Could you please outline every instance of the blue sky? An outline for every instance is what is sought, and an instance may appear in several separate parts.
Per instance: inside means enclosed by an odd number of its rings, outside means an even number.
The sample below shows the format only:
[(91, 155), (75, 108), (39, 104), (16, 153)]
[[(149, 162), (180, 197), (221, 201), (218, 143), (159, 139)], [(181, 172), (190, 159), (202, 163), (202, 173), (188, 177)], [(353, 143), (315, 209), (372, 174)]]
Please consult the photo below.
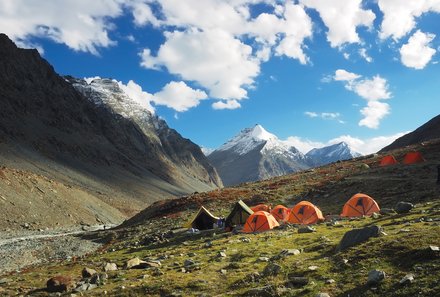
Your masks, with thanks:
[(363, 1), (359, 0), (308, 0), (292, 1), (252, 0), (99, 0), (95, 1), (73, 0), (49, 1), (25, 0), (0, 0), (0, 28), (21, 47), (36, 47), (60, 74), (68, 74), (78, 77), (110, 77), (124, 84), (133, 99), (163, 118), (184, 136), (205, 147), (216, 148), (243, 129), (258, 123), (282, 139), (290, 142), (303, 151), (344, 140), (361, 153), (374, 152), (404, 133), (413, 130), (439, 113), (440, 69), (439, 60), (440, 0), (426, 0), (406, 1), (394, 0)]

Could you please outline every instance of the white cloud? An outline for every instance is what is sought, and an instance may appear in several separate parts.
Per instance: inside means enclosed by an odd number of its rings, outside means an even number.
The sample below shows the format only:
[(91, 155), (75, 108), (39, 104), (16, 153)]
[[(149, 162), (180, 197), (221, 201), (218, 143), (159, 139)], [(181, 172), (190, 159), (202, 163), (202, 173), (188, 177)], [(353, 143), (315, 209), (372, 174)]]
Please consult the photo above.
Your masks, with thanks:
[(401, 61), (405, 66), (417, 69), (423, 69), (430, 61), (436, 52), (434, 48), (430, 47), (430, 44), (435, 37), (435, 34), (428, 33), (424, 33), (418, 30), (409, 38), (408, 43), (404, 44), (400, 49)]
[(316, 118), (318, 117), (325, 120), (335, 120), (340, 123), (342, 124), (346, 123), (344, 121), (340, 119), (341, 115), (340, 113), (323, 112), (321, 113), (306, 111), (304, 114), (309, 117), (312, 118)]
[(198, 105), (201, 100), (207, 99), (207, 94), (203, 91), (199, 90), (195, 90), (188, 86), (187, 86), (185, 82), (178, 82), (172, 81), (163, 87), (161, 91), (154, 94), (153, 99), (155, 104), (163, 105), (173, 109), (179, 112), (183, 112), (189, 109)]
[(134, 23), (138, 26), (143, 26), (149, 24), (151, 24), (156, 27), (160, 25), (160, 22), (153, 13), (149, 5), (141, 1), (130, 1), (128, 5), (132, 8), (132, 12), (134, 20)]
[(338, 69), (335, 71), (335, 75), (333, 76), (334, 80), (339, 81), (352, 81), (357, 79), (361, 77), (360, 75), (353, 73), (347, 71), (343, 69)]
[(258, 75), (260, 70), (259, 63), (257, 59), (252, 58), (252, 48), (224, 31), (219, 30), (209, 31), (204, 31), (193, 30), (184, 32), (178, 31), (170, 32), (166, 33), (166, 42), (161, 45), (156, 57), (151, 56), (150, 51), (147, 49), (142, 52), (142, 66), (149, 68), (156, 68), (162, 66), (166, 67), (170, 73), (178, 74), (185, 80), (196, 81), (208, 90), (210, 97), (226, 99), (242, 99), (247, 97), (247, 92), (244, 86), (254, 84), (254, 78)]
[(341, 142), (345, 142), (355, 151), (365, 155), (377, 152), (384, 147), (390, 144), (395, 140), (400, 137), (408, 133), (409, 131), (405, 132), (402, 132), (391, 135), (385, 136), (381, 136), (370, 138), (363, 138), (355, 137), (348, 135), (344, 135), (331, 139), (325, 143), (321, 142), (314, 141), (307, 139), (303, 139), (299, 137), (293, 136), (287, 138), (286, 143), (294, 146), (303, 153), (307, 153), (309, 151), (314, 148), (319, 148), (330, 145), (336, 144)]
[(361, 113), (364, 117), (359, 123), (359, 125), (374, 129), (378, 128), (381, 120), (390, 113), (390, 105), (379, 100), (385, 100), (391, 98), (391, 92), (389, 92), (388, 87), (387, 80), (377, 75), (370, 79), (361, 79), (360, 75), (341, 69), (335, 70), (334, 81), (345, 81), (345, 88), (356, 93), (358, 95), (367, 101), (367, 106), (361, 109)]
[[(130, 80), (126, 85), (121, 82), (118, 82), (119, 87), (123, 90), (126, 95), (137, 103), (142, 107), (151, 112), (154, 113), (154, 107), (149, 102), (154, 101), (153, 96), (147, 92), (143, 91), (141, 86), (136, 83), (132, 80)], [(95, 78), (90, 78), (85, 80), (88, 82), (89, 83)]]
[(369, 63), (370, 63), (374, 60), (370, 57), (372, 56), (369, 56), (365, 48), (361, 48), (359, 51), (359, 55)]
[(28, 44), (32, 36), (48, 38), (58, 43), (63, 43), (74, 50), (88, 52), (96, 54), (99, 47), (106, 47), (116, 44), (108, 37), (108, 32), (112, 29), (112, 25), (109, 21), (110, 18), (114, 18), (122, 14), (122, 3), (118, 0), (98, 0), (94, 1), (84, 0), (67, 0), (62, 2), (62, 4), (51, 1), (27, 0), (16, 0), (12, 1), (0, 1), (0, 29), (19, 45)]
[(381, 25), (380, 38), (385, 39), (391, 37), (396, 41), (409, 33), (416, 27), (416, 18), (427, 12), (435, 12), (440, 13), (440, 0), (406, 0), (403, 4), (401, 0), (379, 0), (378, 3), (380, 9), (384, 15), (383, 20)]
[(233, 110), (231, 109), (236, 109), (241, 107), (241, 104), (236, 100), (228, 100), (226, 101), (218, 101), (213, 103), (212, 105), (213, 109), (219, 110), (226, 109)]
[(328, 28), (327, 39), (332, 47), (339, 47), (346, 43), (360, 43), (360, 38), (356, 31), (358, 26), (362, 26), (371, 27), (375, 18), (375, 14), (370, 10), (366, 10), (362, 9), (362, 0), (340, 0), (336, 1), (320, 0), (300, 0), (301, 3), (310, 8), (316, 9), (319, 13), (323, 21)]

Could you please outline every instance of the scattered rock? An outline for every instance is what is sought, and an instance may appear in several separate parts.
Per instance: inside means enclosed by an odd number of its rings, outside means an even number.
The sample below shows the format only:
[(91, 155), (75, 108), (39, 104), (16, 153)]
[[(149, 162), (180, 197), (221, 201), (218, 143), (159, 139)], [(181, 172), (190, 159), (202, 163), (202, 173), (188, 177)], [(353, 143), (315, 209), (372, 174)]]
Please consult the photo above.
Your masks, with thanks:
[(374, 269), (369, 272), (368, 275), (367, 285), (376, 285), (383, 281), (386, 275), (385, 272), (380, 270)]
[(260, 257), (256, 260), (259, 262), (268, 262), (270, 259), (267, 257)]
[(331, 296), (327, 293), (318, 293), (318, 294), (314, 296), (316, 297), (329, 297)]
[(265, 286), (263, 287), (250, 289), (250, 290), (244, 293), (244, 296), (261, 297), (271, 297), (276, 295), (276, 291), (274, 287), (275, 286), (270, 285), (269, 286)]
[(407, 233), (411, 231), (412, 230), (405, 228), (403, 228), (399, 230), (398, 233)]
[(331, 284), (335, 283), (335, 280), (333, 279), (327, 279), (325, 282), (325, 284)]
[(299, 287), (306, 286), (309, 282), (309, 278), (305, 277), (291, 276), (289, 276), (288, 281), (286, 284), (287, 287)]
[(375, 212), (374, 212), (371, 217), (374, 219), (379, 219), (380, 218), (380, 214), (379, 214)]
[(274, 276), (278, 274), (281, 270), (281, 266), (275, 263), (269, 263), (264, 269), (262, 273), (265, 276)]
[(119, 270), (118, 269), (117, 264), (115, 263), (106, 263), (104, 267), (104, 271), (106, 272)]
[(125, 267), (128, 269), (145, 268), (141, 265), (147, 262), (142, 260), (141, 260), (137, 257), (132, 259), (131, 259), (127, 261)]
[(219, 251), (218, 255), (217, 256), (222, 258), (227, 257), (226, 253), (223, 251)]
[(381, 208), (380, 210), (380, 214), (383, 215), (392, 215), (396, 214), (395, 210), (390, 208)]
[(99, 286), (103, 285), (107, 282), (108, 278), (108, 275), (105, 273), (96, 273), (90, 278), (90, 282), (91, 284), (95, 284)]
[(97, 271), (93, 269), (85, 267), (82, 271), (82, 273), (81, 273), (83, 278), (89, 278), (98, 273), (97, 272)]
[(227, 274), (227, 270), (225, 269), (221, 269), (220, 272), (222, 275), (226, 275)]
[(213, 245), (214, 244), (210, 241), (209, 241), (205, 243), (204, 246), (206, 248), (211, 248)]
[(318, 268), (318, 266), (312, 265), (314, 266), (310, 266), (309, 265), (308, 270), (312, 271), (316, 271)]
[(250, 238), (246, 237), (241, 237), (240, 240), (245, 243), (250, 243), (251, 242)]
[(271, 260), (276, 260), (284, 258), (288, 256), (294, 255), (298, 255), (302, 252), (300, 250), (296, 249), (284, 249), (277, 255), (271, 258)]
[(49, 279), (46, 284), (47, 290), (49, 292), (65, 292), (70, 290), (75, 286), (75, 282), (73, 280), (70, 276), (56, 276)]
[(308, 226), (302, 226), (298, 229), (298, 233), (311, 233), (316, 232), (316, 229), (314, 227)]
[(403, 201), (399, 202), (398, 202), (395, 207), (395, 211), (399, 214), (408, 213), (412, 208), (413, 210), (414, 206), (412, 203), (406, 202), (401, 202)]
[(401, 285), (405, 285), (410, 284), (414, 282), (414, 274), (408, 274), (404, 276), (399, 282)]
[(349, 231), (345, 233), (339, 244), (337, 248), (337, 251), (341, 251), (347, 249), (347, 248), (355, 246), (363, 242), (368, 240), (371, 237), (376, 237), (380, 235), (381, 229), (379, 226), (374, 225), (372, 226), (367, 227), (360, 229), (354, 229)]
[(439, 252), (440, 250), (440, 248), (437, 246), (430, 245), (429, 248), (430, 251), (435, 252)]
[(98, 287), (96, 284), (93, 284), (84, 282), (80, 282), (77, 286), (73, 291), (76, 292), (80, 292), (89, 291), (94, 289)]
[(192, 252), (191, 252), (187, 254), (189, 258), (190, 257), (193, 257), (197, 255), (196, 253)]
[(164, 275), (164, 272), (159, 269), (161, 268), (156, 268), (158, 267), (154, 268), (153, 272), (152, 273), (153, 276), (160, 276)]
[(11, 282), (13, 281), (10, 279), (5, 278), (1, 278), (0, 281), (0, 286), (5, 285), (6, 285)]

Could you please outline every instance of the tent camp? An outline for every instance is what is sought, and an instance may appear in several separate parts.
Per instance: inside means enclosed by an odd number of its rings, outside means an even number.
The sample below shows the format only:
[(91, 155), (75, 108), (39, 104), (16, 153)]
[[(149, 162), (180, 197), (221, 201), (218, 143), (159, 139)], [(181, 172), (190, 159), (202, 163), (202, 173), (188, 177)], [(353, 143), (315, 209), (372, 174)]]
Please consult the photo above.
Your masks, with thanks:
[(216, 217), (210, 213), (207, 209), (202, 206), (199, 210), (195, 216), (192, 221), (191, 221), (184, 226), (187, 228), (193, 228), (201, 230), (213, 229), (214, 225), (215, 224), (216, 224), (219, 219), (220, 218)]
[(275, 206), (271, 212), (271, 213), (279, 223), (281, 222), (285, 222), (288, 220), (289, 212), (290, 214), (290, 209), (282, 205), (279, 205)]
[(301, 201), (292, 208), (288, 218), (288, 222), (295, 224), (314, 224), (324, 220), (322, 213), (315, 205), (307, 201)]
[(275, 227), (279, 226), (278, 222), (276, 220), (270, 213), (263, 211), (257, 211), (252, 214), (247, 220), (242, 231), (246, 233), (260, 232), (272, 229)]
[(234, 206), (232, 210), (225, 220), (225, 227), (229, 227), (231, 228), (238, 225), (244, 225), (251, 214), (255, 213), (241, 200), (239, 200)]
[(270, 206), (265, 204), (259, 204), (250, 208), (255, 212), (259, 211), (263, 211), (270, 212), (271, 210), (270, 211)]
[(392, 155), (386, 155), (388, 156), (384, 156), (381, 160), (379, 165), (381, 166), (385, 166), (397, 164), (398, 163), (394, 156)]
[(403, 162), (405, 164), (412, 164), (424, 162), (425, 160), (420, 152), (408, 152), (405, 156)]
[(376, 212), (381, 211), (376, 201), (372, 198), (366, 194), (358, 193), (351, 197), (345, 204), (342, 211), (341, 216), (344, 217), (350, 217), (369, 216)]

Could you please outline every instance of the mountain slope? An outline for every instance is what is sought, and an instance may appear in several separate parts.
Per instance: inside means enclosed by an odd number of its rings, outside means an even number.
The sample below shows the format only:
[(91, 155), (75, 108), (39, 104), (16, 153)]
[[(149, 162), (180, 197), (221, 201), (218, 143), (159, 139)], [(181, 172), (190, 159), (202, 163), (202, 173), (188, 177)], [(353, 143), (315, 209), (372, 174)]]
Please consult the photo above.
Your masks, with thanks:
[(281, 141), (274, 135), (268, 132), (261, 125), (256, 125), (252, 128), (243, 129), (239, 134), (209, 155), (208, 158), (217, 170), (225, 185), (234, 185), (239, 183), (259, 180), (281, 175), (305, 169), (309, 167), (303, 154), (293, 147), (288, 145)]
[(399, 148), (429, 140), (437, 138), (440, 138), (440, 114), (415, 130), (399, 138), (389, 145), (383, 148), (381, 151), (387, 151)]
[(320, 166), (341, 160), (346, 160), (357, 157), (361, 156), (361, 154), (354, 151), (349, 147), (347, 143), (341, 141), (340, 143), (320, 148), (315, 148), (309, 151), (306, 155), (309, 160), (309, 162), (313, 167)]
[[(115, 106), (97, 105), (92, 98), (88, 99), (74, 88), (70, 82), (56, 74), (52, 66), (39, 56), (36, 50), (19, 49), (2, 33), (0, 39), (0, 165), (6, 170), (21, 170), (23, 180), (28, 175), (36, 174), (39, 178), (64, 185), (68, 193), (52, 195), (68, 206), (69, 195), (74, 195), (71, 189), (80, 189), (86, 192), (82, 201), (62, 212), (86, 212), (90, 215), (71, 220), (57, 220), (59, 224), (73, 225), (82, 221), (92, 223), (89, 218), (102, 217), (114, 222), (120, 221), (125, 215), (131, 215), (157, 199), (169, 198), (187, 193), (217, 188), (221, 182), (215, 170), (204, 156), (198, 146), (181, 136), (156, 117), (149, 114), (145, 122), (131, 114), (125, 114)], [(36, 225), (55, 225), (55, 219), (44, 214), (54, 205), (51, 201), (46, 201), (41, 207), (23, 208), (21, 217), (8, 220), (9, 210), (23, 203), (15, 203), (20, 199), (25, 199), (27, 206), (40, 196), (32, 194), (27, 197), (26, 192), (37, 193), (38, 189), (26, 182), (12, 183), (8, 172), (5, 179), (0, 179), (3, 195), (7, 202), (4, 206), (6, 216), (1, 216), (0, 225), (14, 227), (21, 223), (29, 216), (35, 216)], [(105, 208), (98, 204), (107, 204), (115, 213), (100, 213)], [(91, 200), (89, 196), (94, 196), (96, 203), (86, 207)], [(44, 185), (43, 192), (51, 191), (50, 185)], [(115, 88), (116, 98), (123, 96)], [(98, 96), (98, 89), (94, 94)]]

